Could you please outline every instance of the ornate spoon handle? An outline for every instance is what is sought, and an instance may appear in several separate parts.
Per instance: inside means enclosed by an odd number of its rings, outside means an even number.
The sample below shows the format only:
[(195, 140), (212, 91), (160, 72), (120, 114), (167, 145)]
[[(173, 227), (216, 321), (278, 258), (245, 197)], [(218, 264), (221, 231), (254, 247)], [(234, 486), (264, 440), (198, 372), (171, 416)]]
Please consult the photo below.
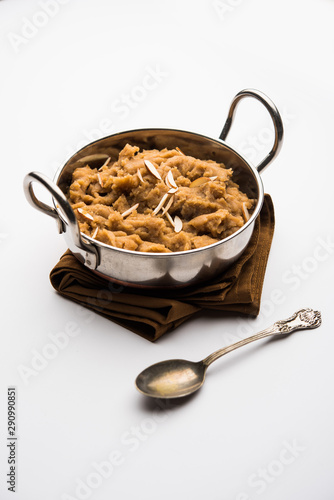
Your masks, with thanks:
[(288, 334), (296, 330), (318, 328), (321, 324), (321, 312), (308, 308), (299, 310), (286, 320), (281, 320), (276, 322), (271, 326), (252, 336), (242, 340), (227, 347), (217, 350), (205, 358), (202, 362), (206, 367), (225, 354), (245, 345), (252, 342), (272, 335), (283, 334)]

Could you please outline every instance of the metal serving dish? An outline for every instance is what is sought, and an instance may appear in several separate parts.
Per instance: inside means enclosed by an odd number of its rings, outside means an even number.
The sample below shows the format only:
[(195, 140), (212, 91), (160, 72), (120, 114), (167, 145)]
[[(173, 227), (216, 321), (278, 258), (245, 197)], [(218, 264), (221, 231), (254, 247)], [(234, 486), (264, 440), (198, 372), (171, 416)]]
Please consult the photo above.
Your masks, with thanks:
[[(110, 280), (137, 287), (178, 287), (192, 284), (209, 279), (225, 269), (240, 256), (247, 246), (253, 232), (255, 221), (262, 207), (264, 196), (263, 184), (259, 174), (277, 155), (281, 147), (283, 136), (283, 124), (279, 113), (275, 105), (266, 95), (256, 90), (247, 89), (238, 93), (232, 101), (226, 122), (218, 140), (186, 131), (166, 129), (145, 129), (128, 131), (105, 137), (86, 146), (69, 159), (65, 165), (58, 171), (53, 182), (41, 173), (32, 172), (25, 177), (24, 182), (25, 193), (28, 200), (35, 208), (56, 219), (59, 232), (64, 234), (69, 249), (89, 269)], [(90, 157), (90, 164), (98, 167), (104, 163), (104, 155), (111, 156), (112, 161), (117, 159), (119, 152), (127, 143), (146, 149), (174, 148), (178, 146), (185, 154), (201, 159), (210, 159), (223, 163), (234, 171), (233, 179), (249, 197), (257, 199), (255, 208), (249, 220), (234, 234), (220, 241), (206, 247), (187, 251), (168, 253), (145, 253), (116, 248), (93, 239), (80, 233), (78, 222), (65, 194), (71, 181), (72, 172)], [(273, 121), (275, 132), (274, 144), (270, 152), (257, 167), (252, 166), (242, 155), (226, 144), (225, 140), (230, 129), (237, 104), (243, 97), (252, 97), (260, 101), (267, 109)], [(34, 182), (42, 184), (52, 195), (54, 207), (50, 207), (37, 198), (32, 187)]]

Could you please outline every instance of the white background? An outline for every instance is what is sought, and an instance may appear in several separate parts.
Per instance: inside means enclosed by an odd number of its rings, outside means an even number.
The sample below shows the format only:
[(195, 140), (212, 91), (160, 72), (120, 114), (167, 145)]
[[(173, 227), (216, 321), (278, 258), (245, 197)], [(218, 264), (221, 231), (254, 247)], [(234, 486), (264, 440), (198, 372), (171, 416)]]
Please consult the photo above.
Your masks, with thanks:
[[(0, 498), (5, 500), (132, 499), (208, 498), (212, 500), (251, 500), (334, 499), (333, 378), (334, 374), (333, 291), (334, 234), (333, 229), (333, 28), (334, 2), (330, 0), (220, 0), (119, 1), (95, 0), (0, 0), (1, 59), (0, 98), (1, 170), (0, 227), (1, 267), (1, 329)], [(258, 88), (271, 97), (281, 112), (285, 127), (285, 141), (280, 155), (262, 175), (266, 191), (273, 196), (276, 214), (276, 229), (265, 279), (260, 316), (254, 320), (225, 318), (218, 314), (201, 314), (153, 344), (99, 316), (81, 311), (77, 306), (57, 295), (49, 283), (49, 272), (67, 246), (52, 220), (29, 206), (22, 192), (23, 175), (35, 169), (51, 177), (70, 155), (92, 140), (118, 131), (146, 127), (165, 127), (189, 130), (217, 138), (223, 126), (230, 101), (237, 92), (246, 87)], [(138, 394), (134, 387), (135, 376), (149, 364), (173, 357), (198, 360), (215, 350), (285, 318), (303, 306), (320, 309), (324, 323), (318, 330), (299, 332), (279, 342), (263, 341), (227, 356), (209, 369), (205, 386), (190, 400), (162, 408)], [(228, 141), (256, 165), (271, 148), (270, 120), (259, 103), (248, 100), (241, 104)], [(15, 494), (7, 491), (6, 404), (7, 386), (17, 387), (17, 473)], [(41, 358), (53, 343), (52, 335), (63, 333), (74, 321), (77, 334), (51, 359)], [(155, 80), (146, 76), (155, 71)]]

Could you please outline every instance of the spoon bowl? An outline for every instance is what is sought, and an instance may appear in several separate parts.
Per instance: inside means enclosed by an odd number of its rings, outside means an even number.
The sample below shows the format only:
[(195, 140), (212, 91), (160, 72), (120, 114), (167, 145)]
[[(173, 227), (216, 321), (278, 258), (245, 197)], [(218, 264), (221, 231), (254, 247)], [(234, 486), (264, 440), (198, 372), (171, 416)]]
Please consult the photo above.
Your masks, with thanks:
[(202, 361), (196, 362), (180, 359), (173, 359), (157, 363), (147, 368), (139, 374), (136, 380), (136, 387), (142, 393), (149, 396), (159, 398), (176, 398), (185, 396), (191, 394), (199, 389), (204, 384), (206, 368)]
[(225, 354), (254, 341), (273, 335), (282, 335), (289, 334), (296, 330), (316, 328), (321, 324), (321, 313), (308, 308), (299, 310), (286, 320), (282, 320), (278, 321), (268, 328), (254, 335), (229, 346), (214, 352), (201, 361), (195, 362), (182, 359), (173, 359), (164, 361), (151, 365), (140, 373), (137, 377), (135, 383), (138, 390), (143, 394), (150, 397), (165, 399), (178, 398), (189, 395), (201, 388), (205, 380), (206, 370), (210, 364)]

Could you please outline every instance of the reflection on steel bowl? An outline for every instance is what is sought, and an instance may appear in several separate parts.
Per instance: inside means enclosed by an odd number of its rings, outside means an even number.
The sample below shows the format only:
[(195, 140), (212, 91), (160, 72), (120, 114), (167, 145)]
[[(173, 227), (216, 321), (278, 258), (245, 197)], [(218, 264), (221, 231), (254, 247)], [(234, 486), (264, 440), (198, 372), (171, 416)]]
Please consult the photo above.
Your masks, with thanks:
[[(56, 175), (54, 182), (42, 174), (33, 171), (25, 177), (24, 186), (28, 201), (36, 208), (56, 219), (60, 233), (64, 234), (68, 246), (75, 256), (90, 269), (106, 278), (132, 286), (143, 287), (180, 287), (207, 280), (222, 271), (237, 259), (246, 248), (253, 232), (254, 224), (263, 204), (264, 193), (262, 181), (259, 174), (274, 158), (279, 152), (283, 137), (283, 127), (281, 118), (277, 109), (271, 100), (261, 92), (254, 90), (245, 90), (238, 93), (233, 100), (222, 132), (218, 140), (187, 131), (164, 129), (139, 129), (115, 134), (96, 141), (86, 146), (69, 159)], [(111, 163), (118, 161), (120, 152), (129, 144), (134, 145), (141, 150), (172, 150), (205, 162), (209, 160), (222, 164), (233, 171), (233, 182), (238, 185), (245, 198), (243, 225), (230, 234), (207, 245), (195, 248), (167, 251), (156, 250), (142, 251), (114, 246), (107, 242), (100, 241), (84, 226), (80, 227), (77, 217), (67, 197), (74, 172), (88, 164), (96, 173), (101, 172)], [(260, 101), (268, 110), (273, 121), (275, 132), (274, 144), (271, 151), (257, 167), (253, 166), (235, 150), (226, 144), (225, 140), (230, 129), (236, 108), (240, 100), (245, 97), (252, 97)], [(54, 207), (49, 206), (37, 199), (33, 189), (33, 182), (41, 183), (52, 195)], [(123, 200), (123, 208), (120, 201), (120, 209), (125, 217), (135, 210)], [(172, 231), (172, 222), (179, 229), (178, 217), (182, 222), (182, 212), (178, 210), (170, 222)], [(153, 210), (164, 211), (171, 197), (167, 196), (159, 208), (159, 202)], [(169, 178), (170, 188), (166, 179), (166, 192), (173, 189), (173, 180)], [(76, 206), (75, 211), (81, 208), (81, 215), (85, 215), (87, 208)], [(151, 166), (160, 168), (158, 164), (151, 161)], [(208, 177), (210, 170), (199, 177)], [(250, 207), (249, 219), (246, 211)], [(149, 170), (155, 172), (149, 164)], [(103, 183), (102, 175), (99, 181)]]

